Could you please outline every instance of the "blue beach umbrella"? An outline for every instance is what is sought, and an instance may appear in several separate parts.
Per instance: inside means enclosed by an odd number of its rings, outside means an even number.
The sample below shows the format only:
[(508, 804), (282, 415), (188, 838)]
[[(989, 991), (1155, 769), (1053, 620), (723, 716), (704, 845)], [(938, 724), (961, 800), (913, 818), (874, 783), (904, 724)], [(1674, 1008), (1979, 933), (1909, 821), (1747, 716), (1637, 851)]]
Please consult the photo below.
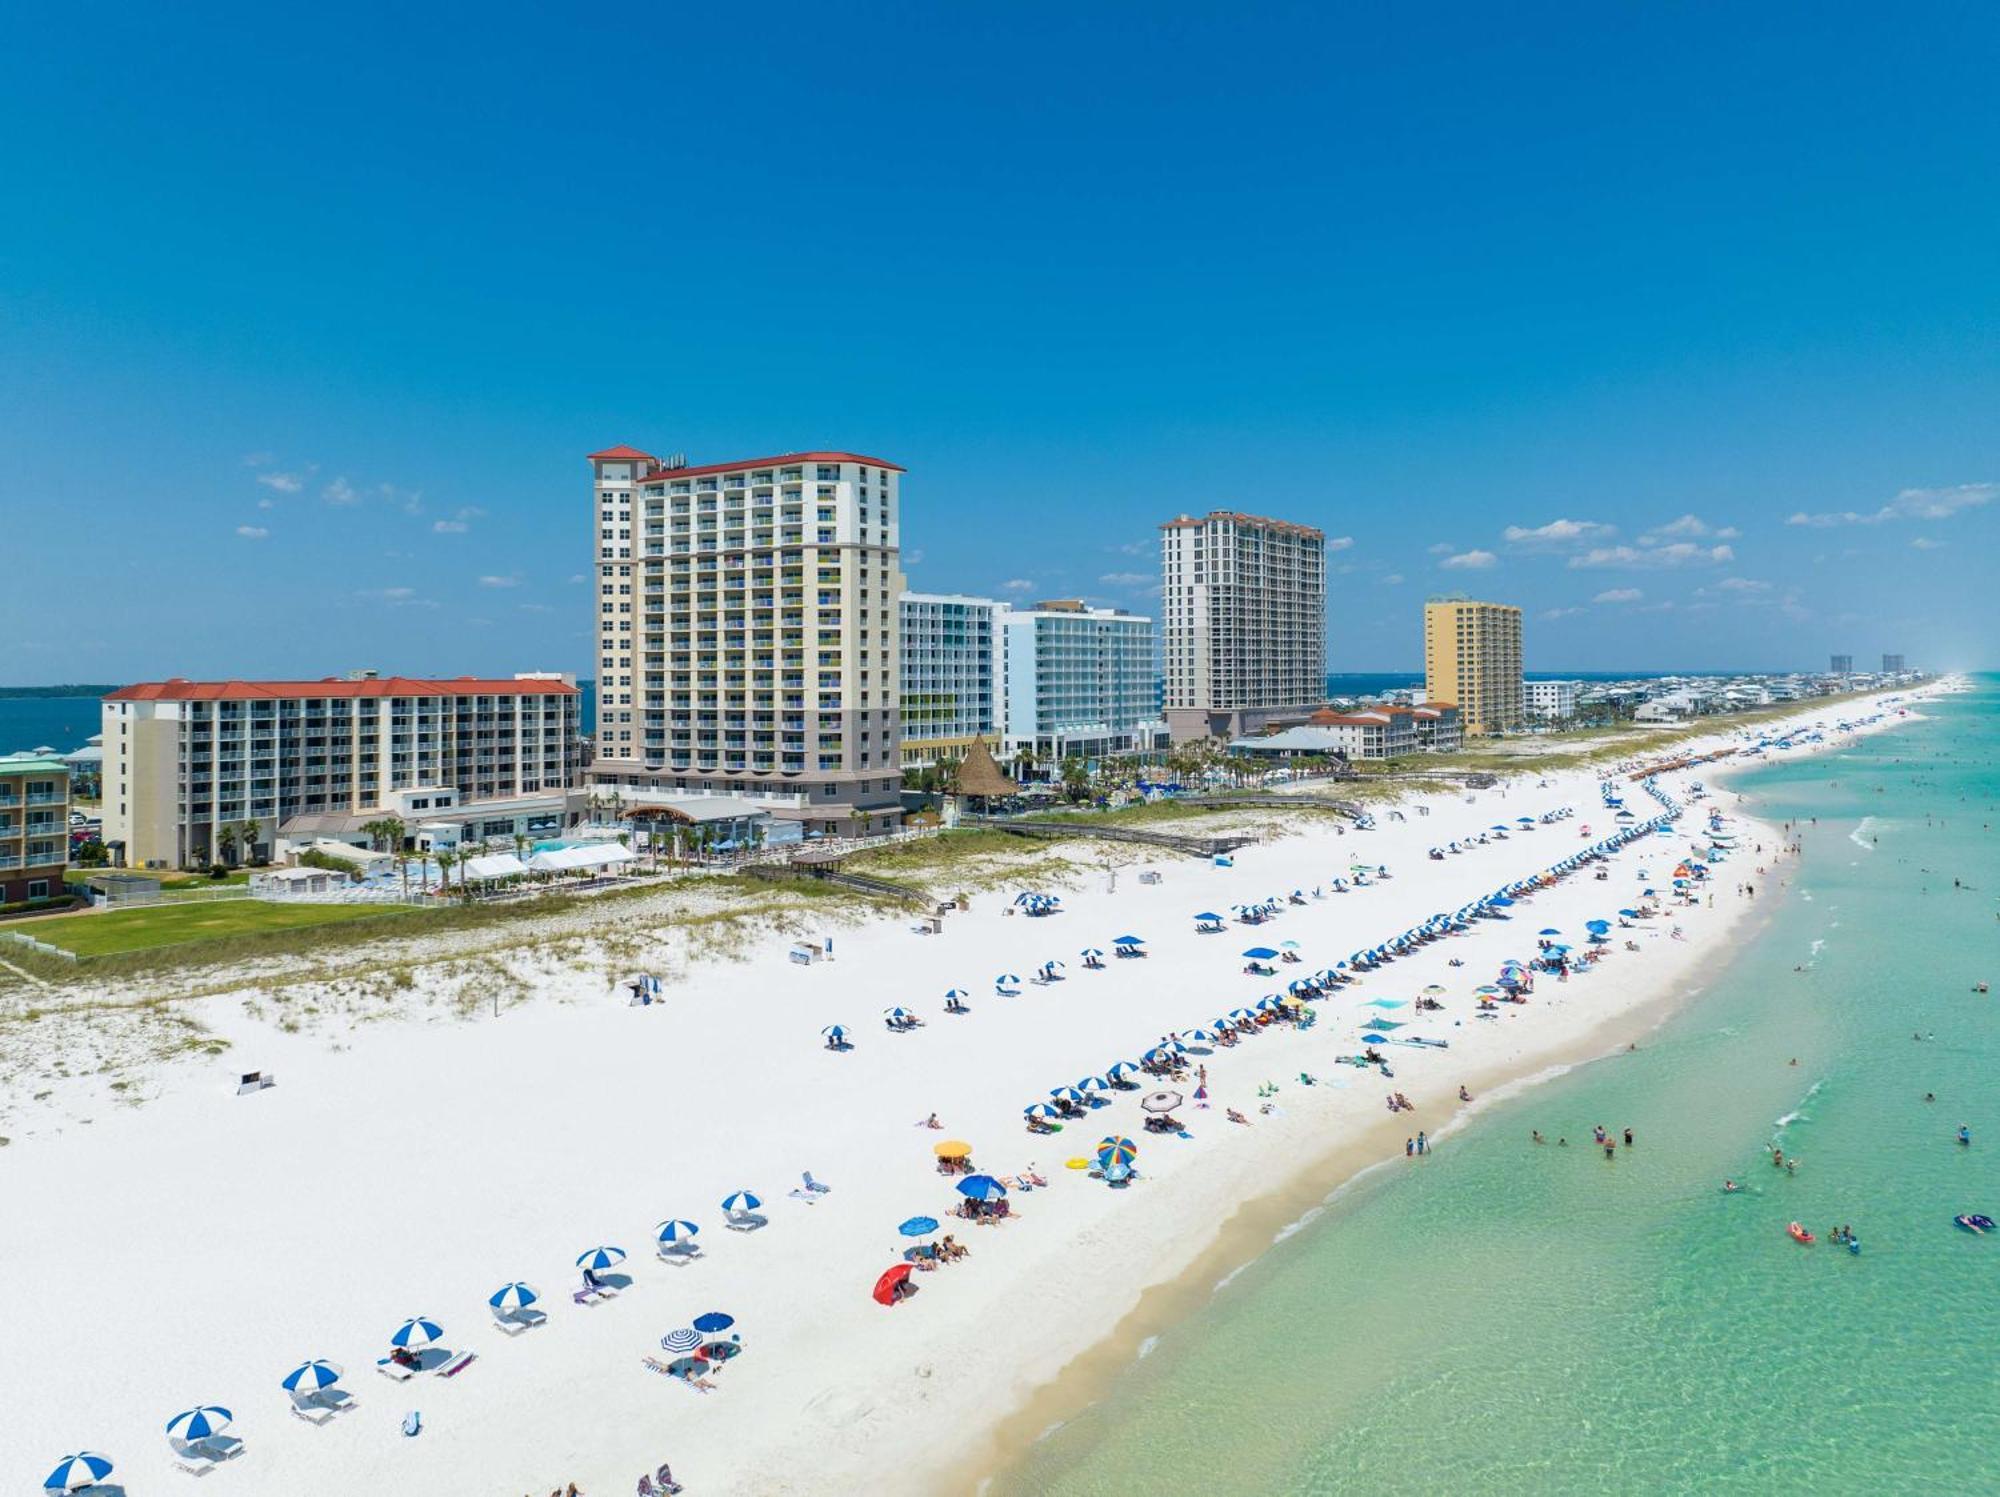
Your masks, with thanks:
[(337, 1365), (322, 1359), (311, 1359), (297, 1367), (282, 1380), (281, 1385), (288, 1392), (318, 1392), (337, 1383), (342, 1375), (342, 1369)]
[(898, 1230), (901, 1235), (908, 1237), (918, 1237), (928, 1235), (937, 1231), (940, 1223), (934, 1218), (927, 1216), (914, 1216), (901, 1223)]
[(1079, 1103), (1084, 1100), (1083, 1095), (1076, 1087), (1066, 1085), (1050, 1088), (1050, 1097)]
[(1047, 1119), (1059, 1116), (1057, 1110), (1049, 1104), (1037, 1102), (1024, 1108), (1024, 1115), (1030, 1118), (1040, 1118)]
[(1087, 960), (1090, 959), (1101, 958), (1104, 954), (1102, 950), (1097, 948), (1085, 948), (1079, 954)]
[(694, 1329), (706, 1335), (713, 1335), (729, 1329), (735, 1322), (733, 1316), (720, 1312), (707, 1312), (695, 1318), (691, 1323)]
[(1213, 923), (1220, 923), (1222, 918), (1219, 914), (1211, 912), (1202, 912), (1194, 915), (1193, 919), (1198, 922)]
[(613, 1268), (625, 1259), (627, 1254), (622, 1248), (606, 1245), (601, 1245), (578, 1255), (575, 1266), (595, 1272), (602, 1272)]
[(897, 1020), (906, 1020), (914, 1016), (910, 1011), (898, 1006), (884, 1010), (885, 1017)]
[(1122, 947), (1132, 947), (1144, 944), (1143, 939), (1127, 934), (1114, 939), (1114, 945)]
[(1374, 1033), (1369, 1033), (1362, 1036), (1363, 1042), (1371, 1044), (1379, 1044), (1386, 1043), (1386, 1039), (1383, 1035)]
[(655, 1235), (657, 1241), (663, 1244), (670, 1244), (688, 1242), (698, 1235), (700, 1229), (696, 1223), (682, 1219), (668, 1219), (658, 1224)]
[(676, 1355), (682, 1355), (693, 1351), (702, 1345), (703, 1338), (700, 1333), (690, 1328), (680, 1328), (669, 1332), (661, 1338), (660, 1344), (663, 1350)]
[(540, 1296), (536, 1290), (526, 1283), (517, 1281), (505, 1285), (489, 1297), (488, 1304), (496, 1310), (504, 1312), (519, 1310), (537, 1302)]
[(1537, 933), (1542, 936), (1553, 936), (1561, 934), (1560, 930), (1556, 928), (1543, 928)]
[(1017, 986), (1021, 980), (1017, 975), (1004, 973), (996, 976), (995, 981), (996, 988), (1003, 988)]
[(955, 1000), (961, 1001), (970, 996), (967, 990), (953, 988), (947, 990), (944, 996), (947, 1001)]
[(413, 1351), (429, 1345), (441, 1338), (443, 1334), (440, 1324), (418, 1315), (407, 1320), (391, 1335), (390, 1344), (395, 1347)]
[(233, 1415), (228, 1409), (217, 1406), (200, 1406), (175, 1415), (165, 1426), (168, 1438), (186, 1442), (202, 1441), (220, 1433), (232, 1423)]
[(1272, 959), (1278, 956), (1278, 952), (1272, 948), (1260, 946), (1246, 950), (1243, 954), (1246, 958), (1257, 960), (1265, 960)]
[(721, 1204), (721, 1209), (728, 1213), (734, 1214), (741, 1211), (752, 1211), (762, 1208), (762, 1200), (749, 1191), (739, 1190), (724, 1198)]
[(96, 1453), (85, 1451), (64, 1456), (44, 1482), (44, 1490), (65, 1493), (82, 1490), (105, 1479), (113, 1469), (113, 1464), (108, 1458)]
[(1103, 1078), (1094, 1076), (1087, 1076), (1078, 1080), (1075, 1085), (1080, 1092), (1089, 1093), (1108, 1089), (1108, 1084)]
[(821, 1032), (825, 1037), (837, 1043), (845, 1039), (846, 1032), (845, 1028), (837, 1023), (823, 1028)]
[(960, 1194), (970, 1199), (983, 1202), (991, 1202), (1004, 1198), (1007, 1194), (1006, 1188), (991, 1175), (977, 1174), (958, 1182), (957, 1189)]

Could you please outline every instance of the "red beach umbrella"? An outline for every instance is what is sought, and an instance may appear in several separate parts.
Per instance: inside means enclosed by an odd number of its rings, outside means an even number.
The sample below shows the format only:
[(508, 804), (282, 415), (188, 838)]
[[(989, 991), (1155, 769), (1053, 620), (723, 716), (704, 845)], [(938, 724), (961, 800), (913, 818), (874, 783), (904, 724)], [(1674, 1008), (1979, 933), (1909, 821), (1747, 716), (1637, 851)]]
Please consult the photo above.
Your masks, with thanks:
[(872, 1292), (872, 1297), (883, 1306), (892, 1306), (896, 1301), (895, 1290), (908, 1279), (912, 1271), (912, 1266), (906, 1262), (890, 1268), (880, 1276)]

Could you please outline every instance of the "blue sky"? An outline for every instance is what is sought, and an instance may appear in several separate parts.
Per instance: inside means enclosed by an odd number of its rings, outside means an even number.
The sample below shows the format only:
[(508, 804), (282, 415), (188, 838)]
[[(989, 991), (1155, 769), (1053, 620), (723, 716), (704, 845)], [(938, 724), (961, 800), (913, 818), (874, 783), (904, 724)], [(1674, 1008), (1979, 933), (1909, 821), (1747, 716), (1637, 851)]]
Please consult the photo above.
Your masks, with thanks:
[(1238, 507), (1321, 525), (1333, 539), (1329, 668), (1398, 670), (1418, 662), (1422, 597), (1457, 588), (1523, 605), (1531, 670), (1820, 665), (1829, 651), (1993, 665), (2000, 605), (1990, 574), (2000, 516), (2000, 128), (1989, 85), (2000, 16), (1982, 6), (798, 6), (391, 9), (48, 7), (14, 12), (0, 69), (0, 504), (9, 537), (0, 681), (322, 673), (362, 664), (411, 673), (589, 667), (587, 451), (619, 441), (704, 461), (840, 446), (904, 463), (904, 547), (913, 587), (1151, 605), (1157, 522), (1181, 510)]

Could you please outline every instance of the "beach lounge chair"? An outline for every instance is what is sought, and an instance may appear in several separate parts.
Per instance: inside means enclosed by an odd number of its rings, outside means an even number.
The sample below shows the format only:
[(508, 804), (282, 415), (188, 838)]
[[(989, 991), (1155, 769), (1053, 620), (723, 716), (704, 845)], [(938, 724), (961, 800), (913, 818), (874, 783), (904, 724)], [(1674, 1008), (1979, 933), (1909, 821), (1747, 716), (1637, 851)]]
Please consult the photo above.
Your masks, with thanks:
[(818, 1197), (802, 1186), (794, 1188), (788, 1192), (788, 1197), (801, 1200), (807, 1204), (817, 1204)]
[(810, 1170), (803, 1172), (802, 1178), (805, 1189), (817, 1194), (825, 1194), (830, 1193), (831, 1187), (819, 1182), (815, 1181)]
[(468, 1350), (459, 1353), (438, 1369), (438, 1375), (443, 1378), (452, 1378), (462, 1371), (476, 1359), (476, 1353)]
[(495, 1310), (493, 1320), (496, 1327), (511, 1336), (547, 1323), (547, 1314), (531, 1306), (523, 1306), (512, 1310)]
[(726, 1216), (725, 1225), (729, 1230), (743, 1232), (752, 1232), (768, 1225), (768, 1218), (756, 1213), (746, 1212), (737, 1212)]
[(376, 1359), (375, 1367), (378, 1372), (397, 1382), (409, 1380), (414, 1374), (414, 1369), (395, 1362), (387, 1357)]
[(304, 1393), (291, 1394), (292, 1412), (306, 1422), (322, 1425), (328, 1422), (337, 1414), (357, 1406), (358, 1401), (339, 1388), (327, 1388)]
[(658, 1489), (649, 1475), (642, 1475), (638, 1480), (635, 1491), (637, 1497), (657, 1497)]

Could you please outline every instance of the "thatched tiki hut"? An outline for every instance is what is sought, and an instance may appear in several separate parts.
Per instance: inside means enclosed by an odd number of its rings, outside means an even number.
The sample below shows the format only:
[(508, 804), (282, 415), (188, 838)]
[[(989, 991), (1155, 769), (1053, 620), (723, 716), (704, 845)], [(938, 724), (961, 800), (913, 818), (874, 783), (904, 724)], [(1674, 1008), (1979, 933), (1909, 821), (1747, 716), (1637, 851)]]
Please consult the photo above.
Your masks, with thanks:
[(977, 810), (984, 810), (991, 800), (1014, 796), (1019, 793), (1019, 785), (1002, 771), (983, 740), (975, 739), (958, 765), (950, 787), (951, 795), (968, 798)]

